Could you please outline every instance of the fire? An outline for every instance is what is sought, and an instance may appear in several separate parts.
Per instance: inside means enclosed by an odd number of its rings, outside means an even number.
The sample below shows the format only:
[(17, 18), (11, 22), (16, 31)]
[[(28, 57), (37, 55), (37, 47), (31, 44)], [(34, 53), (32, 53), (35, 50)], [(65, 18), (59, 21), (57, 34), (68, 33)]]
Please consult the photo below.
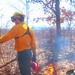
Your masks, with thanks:
[(54, 75), (54, 68), (52, 64), (50, 64), (47, 68), (47, 69), (48, 70), (44, 71), (44, 75)]

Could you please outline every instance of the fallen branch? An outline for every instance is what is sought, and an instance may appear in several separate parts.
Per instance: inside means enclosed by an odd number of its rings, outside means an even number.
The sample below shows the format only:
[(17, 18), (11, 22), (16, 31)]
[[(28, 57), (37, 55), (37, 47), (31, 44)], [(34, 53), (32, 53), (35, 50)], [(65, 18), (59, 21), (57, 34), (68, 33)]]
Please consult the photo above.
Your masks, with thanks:
[(0, 67), (1, 68), (6, 66), (12, 62), (18, 59), (16, 58), (14, 58), (14, 59), (1, 66)]

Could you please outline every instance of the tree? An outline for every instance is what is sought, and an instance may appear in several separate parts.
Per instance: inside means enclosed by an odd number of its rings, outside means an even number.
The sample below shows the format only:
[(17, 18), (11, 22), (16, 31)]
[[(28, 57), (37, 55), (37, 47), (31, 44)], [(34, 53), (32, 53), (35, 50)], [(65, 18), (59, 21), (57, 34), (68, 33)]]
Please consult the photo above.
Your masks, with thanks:
[[(53, 26), (56, 25), (56, 29), (58, 34), (61, 34), (61, 25), (60, 24), (63, 24), (64, 22), (65, 20), (66, 22), (65, 17), (67, 17), (67, 15), (66, 14), (68, 13), (68, 9), (68, 7), (67, 9), (65, 5), (62, 7), (60, 7), (63, 1), (64, 0), (57, 1), (59, 0), (49, 0), (51, 1), (45, 0), (46, 1), (40, 0), (41, 1), (37, 0), (31, 0), (35, 3), (37, 3), (37, 2), (41, 4), (44, 10), (44, 13), (48, 15), (48, 17), (46, 18), (43, 17), (43, 19), (41, 18), (37, 18), (39, 19), (46, 20), (49, 24), (50, 25), (54, 24), (53, 25)], [(63, 2), (67, 2), (65, 3), (69, 5), (67, 6), (71, 6), (69, 7), (73, 8), (75, 4), (74, 1), (75, 0), (66, 0)], [(58, 22), (60, 22), (59, 25), (57, 23), (58, 21), (57, 20), (58, 18), (56, 17), (60, 17), (59, 18), (60, 21)], [(70, 16), (70, 14), (68, 14), (68, 16)], [(64, 11), (62, 11), (63, 9)], [(69, 11), (71, 11), (70, 9)], [(66, 12), (67, 12), (67, 13), (64, 13)], [(63, 16), (62, 14), (63, 12)], [(72, 12), (73, 12), (73, 11), (72, 10)], [(61, 14), (60, 15), (60, 13), (61, 13)], [(67, 24), (67, 26), (68, 26), (68, 25)], [(58, 16), (57, 16), (57, 15), (58, 15)]]

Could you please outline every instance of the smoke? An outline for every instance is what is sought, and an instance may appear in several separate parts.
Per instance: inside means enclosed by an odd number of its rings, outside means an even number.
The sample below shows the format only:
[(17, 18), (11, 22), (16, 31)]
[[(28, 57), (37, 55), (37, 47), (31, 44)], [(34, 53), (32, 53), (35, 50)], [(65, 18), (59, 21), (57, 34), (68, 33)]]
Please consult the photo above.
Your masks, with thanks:
[[(53, 60), (54, 62), (58, 62), (60, 60), (65, 59), (66, 55), (65, 57), (66, 53), (66, 50), (70, 47), (69, 44), (70, 44), (69, 40), (63, 37), (56, 37), (55, 40), (55, 46), (52, 53), (53, 53)], [(60, 58), (60, 56), (61, 56), (61, 57)]]

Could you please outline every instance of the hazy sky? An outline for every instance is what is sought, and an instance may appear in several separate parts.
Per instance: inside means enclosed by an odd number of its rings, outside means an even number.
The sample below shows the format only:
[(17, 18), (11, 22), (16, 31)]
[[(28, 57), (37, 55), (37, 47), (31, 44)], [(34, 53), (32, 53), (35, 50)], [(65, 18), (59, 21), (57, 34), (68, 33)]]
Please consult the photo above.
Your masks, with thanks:
[[(10, 0), (0, 0), (0, 15), (1, 13), (0, 17), (2, 17), (2, 19), (0, 19), (1, 20), (0, 27), (3, 26), (1, 27), (6, 27), (3, 25), (6, 25), (7, 21), (12, 19), (9, 18), (13, 15), (13, 13), (16, 11), (18, 10), (13, 8), (10, 6), (13, 5), (17, 7), (18, 9), (22, 11), (22, 13), (24, 13), (25, 15), (26, 11), (26, 7), (20, 2), (18, 1), (20, 0), (12, 0), (14, 1)], [(43, 27), (44, 26), (48, 26), (47, 22), (44, 22), (40, 21), (37, 23), (36, 24), (33, 20), (33, 18), (41, 17), (45, 17), (48, 16), (44, 14), (42, 7), (39, 3), (35, 3), (37, 4), (29, 4), (30, 8), (29, 6), (29, 26), (41, 27), (39, 26)], [(68, 9), (70, 9), (69, 2), (67, 3), (64, 2), (64, 0), (63, 1), (61, 4), (61, 7), (63, 7), (63, 6), (67, 8)], [(7, 26), (8, 26), (12, 27), (13, 25), (11, 21)], [(22, 0), (24, 1), (26, 0)]]
[[(14, 1), (8, 0), (0, 0), (0, 11), (1, 9), (0, 13), (4, 15), (2, 15), (2, 21), (1, 19), (2, 23), (2, 24), (6, 23), (8, 20), (12, 20), (10, 18), (13, 14), (15, 11), (18, 11), (10, 6), (13, 5), (15, 6), (22, 11), (22, 13), (26, 14), (24, 13), (26, 13), (26, 9), (25, 6), (22, 6), (24, 5), (17, 0), (12, 0)], [(44, 17), (45, 16), (41, 5), (38, 3), (34, 4), (29, 4), (30, 8), (29, 6), (29, 17), (30, 15), (29, 20), (29, 25), (32, 26), (36, 26), (36, 27), (40, 26), (49, 25), (45, 22), (39, 21), (38, 23), (34, 23), (33, 20), (34, 16), (35, 18), (40, 17)], [(11, 25), (11, 23), (7, 26), (11, 26), (10, 25), (12, 26), (14, 25)], [(37, 8), (37, 6), (38, 6), (38, 7)], [(3, 26), (3, 27), (4, 27), (5, 26)]]

